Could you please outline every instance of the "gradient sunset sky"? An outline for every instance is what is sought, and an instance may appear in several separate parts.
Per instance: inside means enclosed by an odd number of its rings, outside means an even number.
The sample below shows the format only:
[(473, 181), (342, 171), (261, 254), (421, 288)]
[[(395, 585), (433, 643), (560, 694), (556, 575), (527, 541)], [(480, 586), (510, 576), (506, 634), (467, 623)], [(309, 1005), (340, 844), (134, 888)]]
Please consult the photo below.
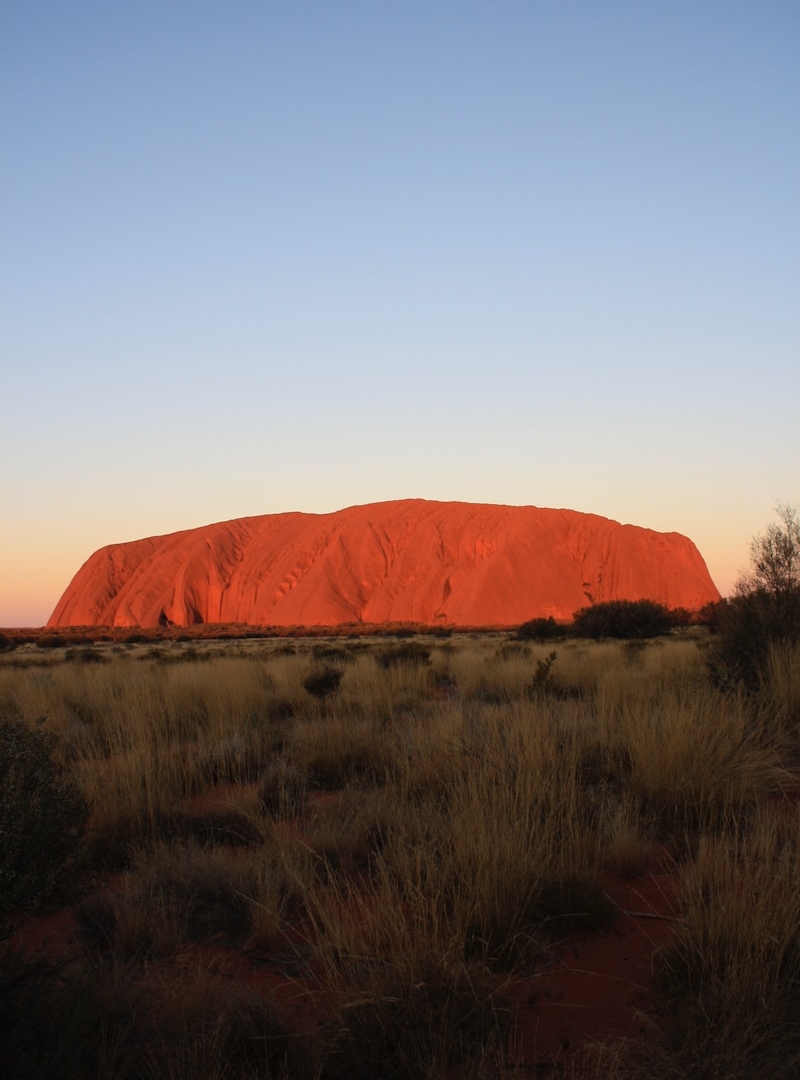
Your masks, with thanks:
[(692, 537), (723, 594), (747, 564), (749, 539), (773, 521), (776, 501), (800, 503), (800, 4), (795, 0), (616, 2), (612, 0), (362, 0), (136, 0), (6, 0), (0, 9), (0, 191), (0, 626), (43, 625), (75, 571), (98, 546), (246, 515), (293, 510), (324, 512), (359, 503), (408, 497), (566, 507)]

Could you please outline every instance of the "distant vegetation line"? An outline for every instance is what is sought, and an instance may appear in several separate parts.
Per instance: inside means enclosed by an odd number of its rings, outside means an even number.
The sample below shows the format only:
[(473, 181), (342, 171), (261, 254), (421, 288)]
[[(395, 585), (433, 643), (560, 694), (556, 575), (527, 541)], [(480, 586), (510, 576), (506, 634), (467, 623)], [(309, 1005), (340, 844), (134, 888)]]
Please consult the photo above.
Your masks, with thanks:
[(636, 601), (616, 601), (593, 605), (576, 613), (571, 621), (557, 620), (552, 617), (532, 619), (518, 625), (471, 626), (409, 622), (370, 623), (356, 622), (331, 625), (260, 625), (236, 623), (199, 623), (188, 627), (173, 625), (155, 627), (79, 626), (53, 628), (0, 628), (0, 649), (11, 649), (27, 643), (49, 648), (105, 642), (124, 643), (144, 643), (162, 641), (312, 637), (407, 637), (417, 635), (445, 637), (478, 633), (506, 633), (518, 631), (522, 637), (544, 640), (556, 636), (598, 636), (584, 632), (587, 626), (586, 612), (604, 613), (622, 610), (640, 612), (644, 605), (662, 621), (653, 636), (687, 626), (714, 626), (726, 601), (712, 602), (693, 612), (685, 608), (669, 609), (650, 600)]

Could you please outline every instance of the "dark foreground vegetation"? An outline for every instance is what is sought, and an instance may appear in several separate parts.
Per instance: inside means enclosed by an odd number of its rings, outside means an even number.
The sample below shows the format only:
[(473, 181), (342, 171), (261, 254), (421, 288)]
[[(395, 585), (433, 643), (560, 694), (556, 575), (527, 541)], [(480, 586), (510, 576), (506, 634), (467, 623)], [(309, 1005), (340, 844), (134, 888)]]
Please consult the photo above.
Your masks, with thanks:
[[(722, 610), (715, 628), (678, 624), (655, 636), (604, 633), (601, 639), (532, 632), (364, 637), (107, 640), (18, 645), (0, 655), (0, 1042), (7, 1077), (118, 1080), (309, 1080), (521, 1077), (784, 1080), (800, 1075), (800, 652), (791, 583), (778, 604), (774, 585), (751, 579)], [(629, 896), (645, 896), (657, 866), (669, 869), (669, 913), (637, 913), (653, 920), (653, 974), (646, 1011), (624, 1030), (563, 1043), (550, 1037), (559, 1013), (543, 991), (548, 971), (565, 955), (575, 969), (585, 943), (617, 935), (624, 913), (613, 903), (612, 884), (628, 881)], [(742, 618), (759, 636), (740, 634)]]

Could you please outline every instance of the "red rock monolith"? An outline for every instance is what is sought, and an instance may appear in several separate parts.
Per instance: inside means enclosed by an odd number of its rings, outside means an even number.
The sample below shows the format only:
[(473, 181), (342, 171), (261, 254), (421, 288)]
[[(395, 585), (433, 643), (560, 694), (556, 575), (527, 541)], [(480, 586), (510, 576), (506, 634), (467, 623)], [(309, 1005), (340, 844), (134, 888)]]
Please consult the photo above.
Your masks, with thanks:
[(283, 626), (400, 622), (461, 626), (512, 626), (541, 615), (565, 620), (593, 601), (650, 599), (669, 607), (696, 609), (720, 596), (692, 540), (678, 533), (662, 533), (571, 510), (413, 499), (356, 506), (327, 514), (287, 513), (237, 519), (158, 537), (110, 545), (95, 552), (74, 576), (47, 623), (49, 627), (104, 625), (120, 627), (222, 623)]

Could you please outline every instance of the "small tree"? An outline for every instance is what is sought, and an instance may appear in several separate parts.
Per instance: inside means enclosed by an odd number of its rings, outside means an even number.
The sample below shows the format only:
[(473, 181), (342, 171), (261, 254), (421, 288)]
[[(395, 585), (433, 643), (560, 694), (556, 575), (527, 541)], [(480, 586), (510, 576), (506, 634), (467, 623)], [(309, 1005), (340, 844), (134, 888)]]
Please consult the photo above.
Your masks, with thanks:
[(709, 655), (709, 664), (715, 680), (722, 685), (744, 684), (748, 689), (756, 689), (760, 685), (771, 644), (800, 642), (800, 524), (797, 508), (779, 503), (777, 510), (779, 522), (751, 540), (750, 549), (751, 568), (738, 580), (733, 597), (718, 608), (717, 634)]
[(737, 584), (736, 591), (737, 595), (748, 595), (761, 590), (774, 596), (791, 593), (800, 588), (800, 521), (797, 508), (787, 504), (777, 504), (776, 511), (780, 524), (772, 524), (761, 534), (753, 538), (750, 545), (751, 569)]

